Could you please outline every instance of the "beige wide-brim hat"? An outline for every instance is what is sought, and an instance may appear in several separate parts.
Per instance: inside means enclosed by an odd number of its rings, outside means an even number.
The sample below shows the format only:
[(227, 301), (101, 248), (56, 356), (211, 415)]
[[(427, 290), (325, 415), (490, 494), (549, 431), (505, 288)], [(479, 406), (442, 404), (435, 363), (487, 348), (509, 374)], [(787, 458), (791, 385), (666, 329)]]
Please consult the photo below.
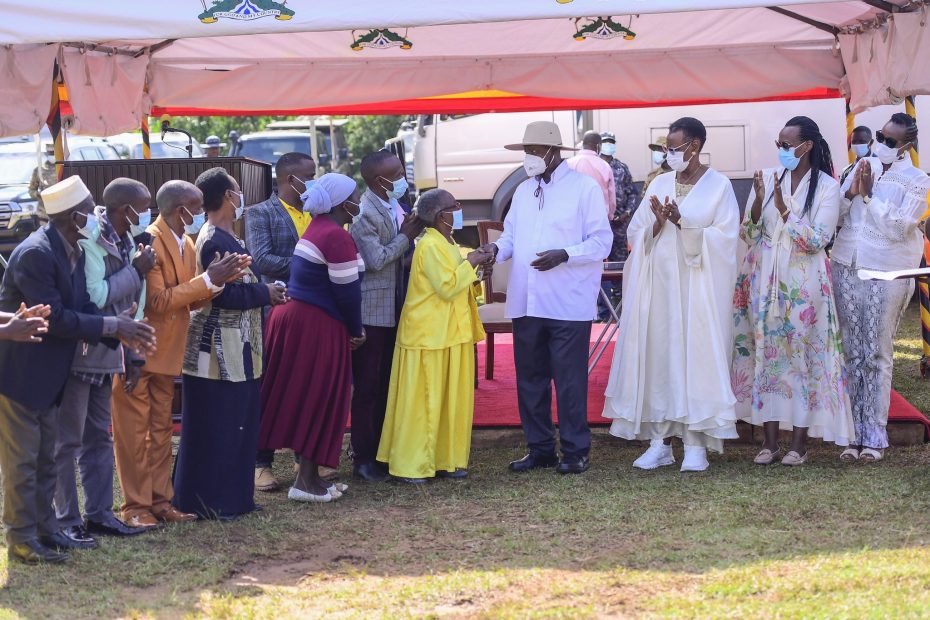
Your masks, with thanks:
[(655, 151), (662, 151), (666, 150), (667, 146), (667, 136), (662, 136), (657, 138), (656, 142), (648, 145), (648, 149)]
[(91, 196), (90, 191), (79, 176), (71, 176), (47, 188), (40, 193), (47, 215), (53, 215), (65, 212), (73, 208)]
[(527, 125), (522, 142), (518, 144), (510, 144), (505, 146), (505, 149), (519, 151), (523, 151), (525, 146), (537, 145), (538, 146), (556, 147), (561, 150), (576, 151), (579, 149), (563, 145), (559, 128), (556, 123), (549, 121), (536, 121)]

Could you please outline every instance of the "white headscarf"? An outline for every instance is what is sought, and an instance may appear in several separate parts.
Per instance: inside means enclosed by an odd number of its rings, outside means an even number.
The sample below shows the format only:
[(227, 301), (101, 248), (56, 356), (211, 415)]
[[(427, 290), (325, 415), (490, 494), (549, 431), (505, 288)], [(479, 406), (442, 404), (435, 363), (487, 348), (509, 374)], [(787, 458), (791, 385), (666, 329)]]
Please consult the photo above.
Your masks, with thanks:
[(351, 178), (345, 175), (336, 173), (327, 173), (317, 180), (307, 182), (305, 191), (300, 196), (304, 211), (309, 213), (313, 216), (329, 213), (335, 207), (345, 202), (357, 188), (356, 182)]

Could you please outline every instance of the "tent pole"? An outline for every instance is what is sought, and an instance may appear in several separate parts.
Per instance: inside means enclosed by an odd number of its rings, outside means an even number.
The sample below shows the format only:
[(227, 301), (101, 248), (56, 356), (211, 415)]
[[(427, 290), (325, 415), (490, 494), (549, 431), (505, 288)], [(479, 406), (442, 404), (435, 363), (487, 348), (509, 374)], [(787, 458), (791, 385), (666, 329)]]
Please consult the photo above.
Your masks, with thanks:
[[(918, 278), (917, 283), (921, 326), (922, 354), (919, 364), (920, 376), (925, 379), (930, 379), (930, 278)], [(930, 262), (930, 243), (926, 236), (926, 218), (923, 223), (925, 231), (924, 240), (924, 251), (921, 261), (921, 267), (926, 267)], [(917, 115), (914, 96), (906, 96), (905, 101), (905, 112), (916, 119)], [(919, 155), (916, 149), (911, 149), (910, 154), (914, 166), (919, 166)]]
[(144, 115), (141, 122), (142, 142), (143, 159), (151, 159), (150, 133), (149, 122), (149, 115)]
[(771, 6), (766, 8), (769, 10), (790, 18), (804, 23), (815, 28), (829, 33), (837, 37), (840, 33), (839, 28), (804, 16), (777, 6)]
[(855, 126), (855, 114), (851, 112), (850, 103), (850, 99), (846, 98), (846, 130), (847, 138), (848, 160), (850, 164), (854, 163), (856, 160), (856, 155), (852, 149), (852, 136)]

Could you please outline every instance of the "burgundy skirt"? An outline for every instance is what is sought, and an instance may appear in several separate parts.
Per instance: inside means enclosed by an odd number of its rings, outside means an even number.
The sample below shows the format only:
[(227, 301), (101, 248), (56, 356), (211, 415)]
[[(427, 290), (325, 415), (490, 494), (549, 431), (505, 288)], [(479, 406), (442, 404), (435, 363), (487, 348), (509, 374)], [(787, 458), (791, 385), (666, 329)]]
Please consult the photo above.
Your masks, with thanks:
[(261, 418), (259, 445), (261, 449), (289, 448), (302, 457), (320, 465), (332, 468), (338, 467), (345, 429), (350, 409), (352, 380), (351, 355), (348, 330), (342, 322), (335, 319), (316, 306), (295, 300), (273, 308), (265, 327), (264, 347), (266, 361), (261, 390)]

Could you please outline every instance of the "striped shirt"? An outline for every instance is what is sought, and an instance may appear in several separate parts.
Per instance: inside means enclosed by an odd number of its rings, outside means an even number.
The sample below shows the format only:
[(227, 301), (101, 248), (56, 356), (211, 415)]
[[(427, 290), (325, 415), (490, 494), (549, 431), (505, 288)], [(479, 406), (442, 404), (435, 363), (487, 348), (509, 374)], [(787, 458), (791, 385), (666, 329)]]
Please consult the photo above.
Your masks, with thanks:
[(362, 332), (361, 309), (361, 281), (365, 267), (351, 236), (328, 217), (318, 217), (313, 219), (295, 248), (287, 294), (292, 298), (318, 307), (334, 318), (344, 323), (352, 336), (359, 336)]

